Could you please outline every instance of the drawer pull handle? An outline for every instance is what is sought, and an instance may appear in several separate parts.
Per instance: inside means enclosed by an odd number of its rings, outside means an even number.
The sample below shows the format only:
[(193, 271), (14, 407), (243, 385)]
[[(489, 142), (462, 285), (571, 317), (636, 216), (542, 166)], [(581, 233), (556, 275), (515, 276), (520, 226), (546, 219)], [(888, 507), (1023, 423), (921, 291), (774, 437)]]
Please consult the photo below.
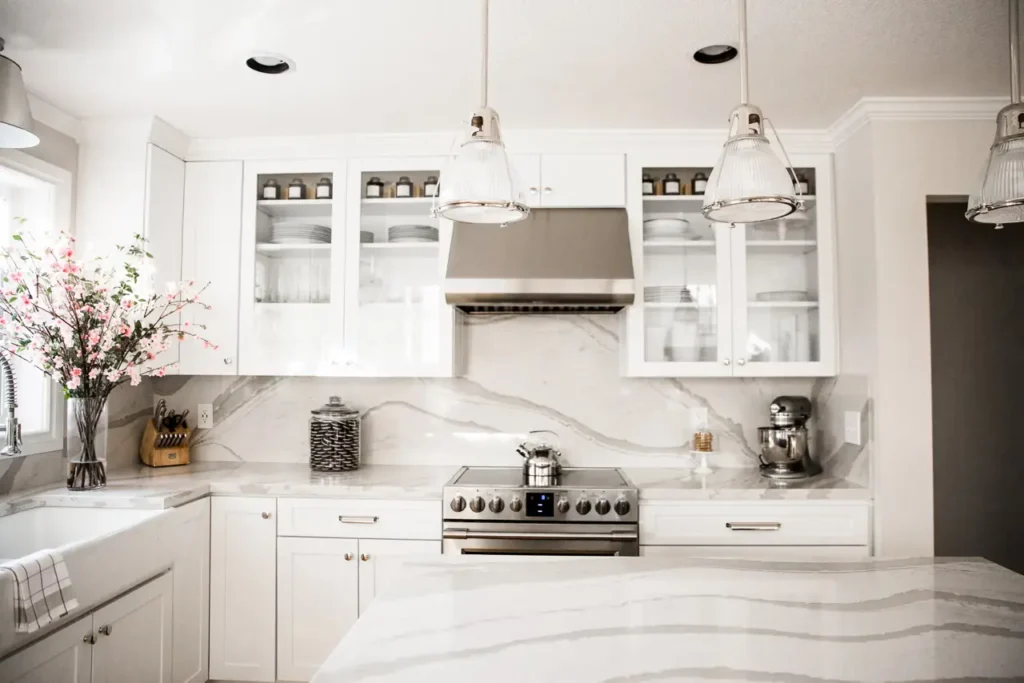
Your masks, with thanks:
[(726, 526), (729, 530), (736, 531), (777, 531), (781, 529), (781, 523), (777, 522), (727, 522)]
[(358, 524), (373, 524), (379, 521), (379, 516), (350, 516), (340, 515), (338, 518), (341, 523)]

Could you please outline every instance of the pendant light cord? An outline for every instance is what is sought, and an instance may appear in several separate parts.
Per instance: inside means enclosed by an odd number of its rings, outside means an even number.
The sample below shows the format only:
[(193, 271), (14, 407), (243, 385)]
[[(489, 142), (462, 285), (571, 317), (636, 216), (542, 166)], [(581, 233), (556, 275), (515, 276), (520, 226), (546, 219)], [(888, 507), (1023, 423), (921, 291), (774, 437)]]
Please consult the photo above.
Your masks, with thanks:
[[(747, 45), (747, 7), (746, 0), (738, 0), (739, 32), (739, 41), (740, 47), (739, 51), (740, 83), (740, 100), (741, 104), (748, 104), (748, 68)], [(1011, 0), (1012, 3), (1017, 0)]]
[(1020, 89), (1019, 27), (1019, 0), (1009, 0), (1010, 61), (1011, 73), (1011, 103), (1016, 104), (1021, 102)]
[(489, 0), (483, 0), (482, 19), (482, 38), (481, 61), (481, 87), (482, 107), (488, 107), (488, 76), (489, 54)]

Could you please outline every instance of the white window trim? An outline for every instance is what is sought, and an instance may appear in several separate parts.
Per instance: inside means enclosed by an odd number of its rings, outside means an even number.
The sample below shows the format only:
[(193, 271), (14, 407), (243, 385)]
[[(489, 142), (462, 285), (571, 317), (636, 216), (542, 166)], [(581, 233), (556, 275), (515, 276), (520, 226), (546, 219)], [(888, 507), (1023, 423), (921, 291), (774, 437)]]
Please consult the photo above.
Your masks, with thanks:
[[(72, 204), (72, 187), (73, 177), (71, 172), (18, 150), (10, 149), (0, 149), (0, 164), (13, 170), (53, 184), (55, 188), (54, 229), (58, 231), (70, 232)], [(66, 413), (65, 401), (62, 388), (55, 381), (51, 381), (50, 394), (50, 429), (45, 432), (25, 434), (21, 448), (24, 455), (30, 455), (63, 450), (64, 444)], [(6, 435), (0, 437), (6, 444)]]

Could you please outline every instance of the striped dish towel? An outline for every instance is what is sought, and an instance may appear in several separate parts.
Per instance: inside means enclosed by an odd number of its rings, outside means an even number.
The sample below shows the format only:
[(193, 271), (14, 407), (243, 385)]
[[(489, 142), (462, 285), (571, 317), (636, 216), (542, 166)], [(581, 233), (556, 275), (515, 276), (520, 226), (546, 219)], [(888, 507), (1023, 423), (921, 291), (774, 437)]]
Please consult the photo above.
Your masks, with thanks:
[(54, 621), (68, 615), (78, 604), (62, 554), (54, 550), (44, 550), (0, 565), (0, 571), (12, 574), (15, 579), (15, 615), (16, 633), (32, 633)]

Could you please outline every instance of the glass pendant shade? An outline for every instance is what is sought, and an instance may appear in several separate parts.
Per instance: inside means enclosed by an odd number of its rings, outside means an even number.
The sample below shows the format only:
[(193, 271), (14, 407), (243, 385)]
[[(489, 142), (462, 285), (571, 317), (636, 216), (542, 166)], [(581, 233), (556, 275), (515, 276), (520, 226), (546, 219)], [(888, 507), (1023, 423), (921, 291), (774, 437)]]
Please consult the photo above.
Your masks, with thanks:
[(443, 170), (440, 180), (440, 189), (435, 214), (450, 220), (470, 223), (505, 224), (523, 220), (529, 212), (510, 166), (506, 150), (497, 133), (495, 120), (495, 129), (477, 129), (473, 136), (461, 146), (447, 168)]
[(41, 140), (32, 132), (33, 122), (25, 89), (20, 66), (8, 58), (0, 55), (0, 148), (26, 148), (38, 145)]
[(979, 223), (999, 225), (1006, 223), (1024, 222), (1024, 128), (1021, 124), (1024, 116), (1024, 105), (1011, 104), (1000, 112), (997, 118), (997, 136), (990, 150), (990, 154), (979, 179), (978, 190), (970, 196), (966, 216), (969, 220)]
[(720, 158), (709, 177), (702, 212), (710, 220), (726, 223), (751, 223), (778, 219), (794, 213), (798, 206), (793, 181), (785, 165), (773, 151), (767, 139), (761, 135), (733, 135), (726, 143)]

